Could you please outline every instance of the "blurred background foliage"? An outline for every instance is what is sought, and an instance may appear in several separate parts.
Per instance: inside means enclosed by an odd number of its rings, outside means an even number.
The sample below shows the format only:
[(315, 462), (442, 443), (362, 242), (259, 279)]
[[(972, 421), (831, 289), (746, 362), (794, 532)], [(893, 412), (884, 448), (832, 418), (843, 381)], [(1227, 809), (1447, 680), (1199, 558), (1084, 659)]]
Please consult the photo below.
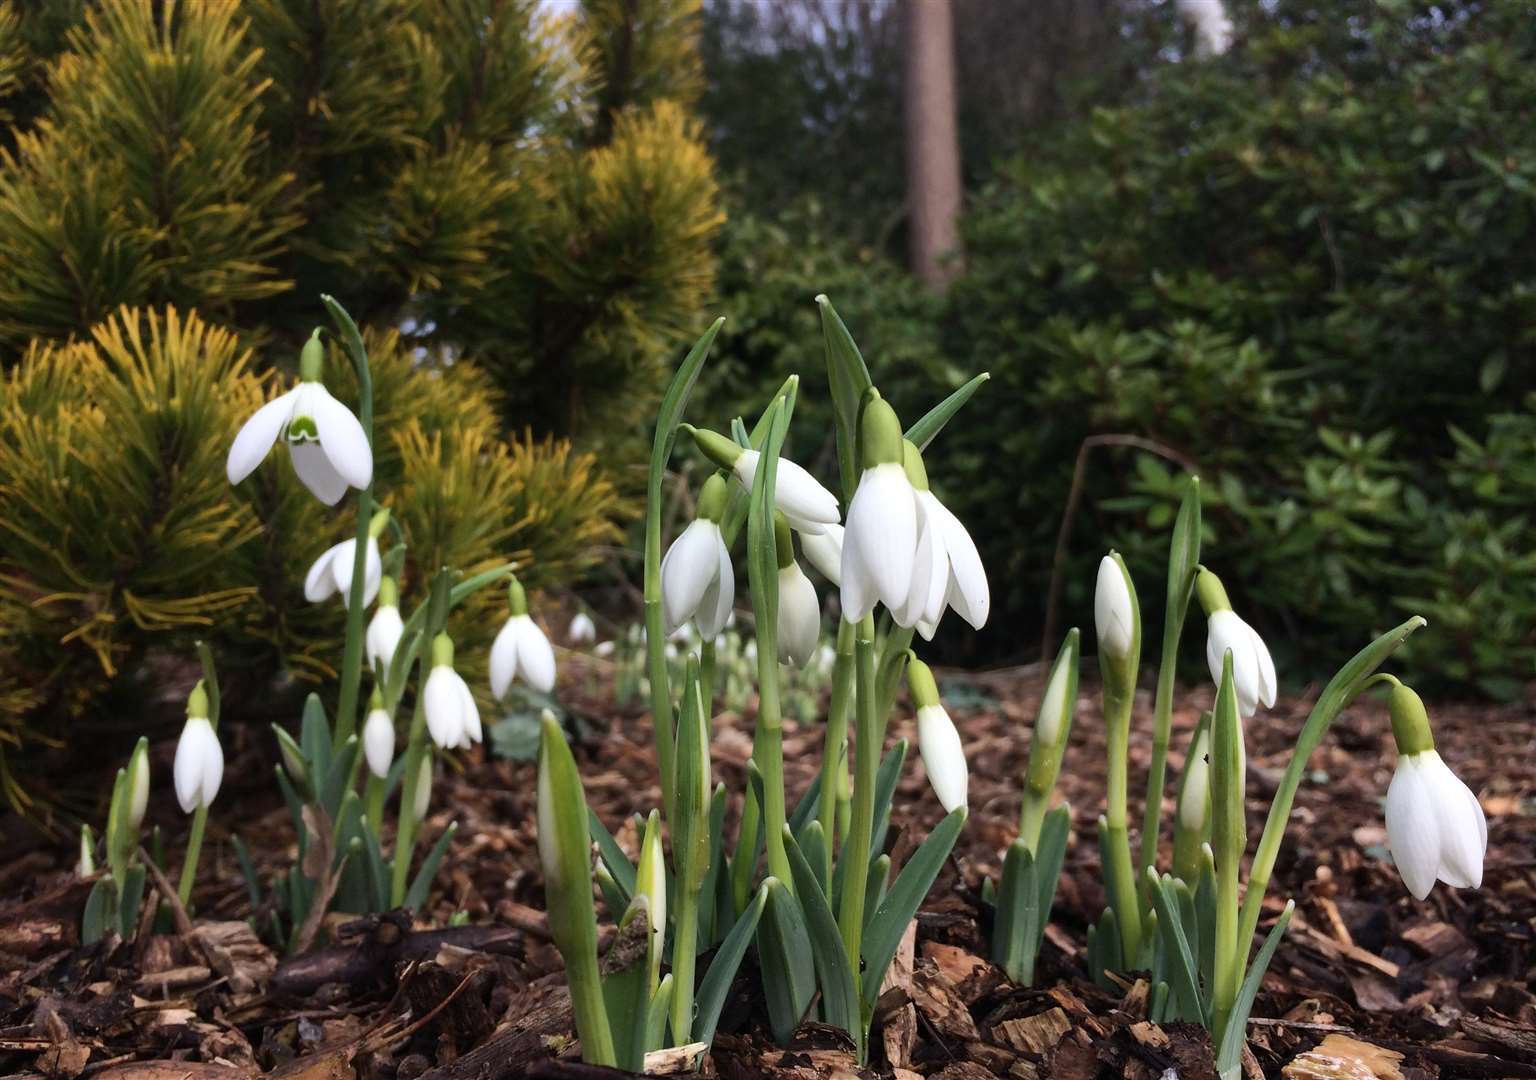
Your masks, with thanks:
[[(259, 402), (287, 385), (302, 339), (325, 318), (317, 294), (335, 293), (364, 328), (375, 365), (379, 480), (409, 543), (408, 578), (446, 561), (470, 570), (513, 557), (531, 586), (564, 585), (586, 571), (634, 513), (632, 462), (675, 345), (701, 327), (714, 284), (718, 194), (698, 119), (697, 0), (609, 0), (553, 5), (527, 0), (257, 0), (240, 4), (137, 0), (108, 4), (62, 1), (0, 6), (0, 377), (0, 747), (7, 754), (86, 724), (133, 732), (178, 718), (152, 694), (195, 636), (212, 636), (234, 679), (250, 678), (249, 709), (264, 716), (272, 672), (305, 679), (334, 661), (342, 608), (303, 603), (303, 570), (351, 525), (301, 493), (286, 462), (277, 461), (232, 492), (222, 470), (231, 437)], [(505, 598), (490, 597), (457, 613), (462, 656), (495, 633)], [(345, 401), (355, 396), (350, 369), (332, 354), (329, 382)]]
[[(794, 370), (804, 376), (792, 453), (827, 478), (834, 474), (816, 293), (830, 294), (891, 400), (913, 417), (977, 370), (994, 379), (929, 454), (933, 485), (974, 531), (992, 572), (996, 608), (983, 635), (945, 631), (937, 646), (949, 660), (991, 664), (1033, 658), (1042, 638), (1058, 535), (1081, 454), (1081, 492), (1062, 564), (1061, 622), (1087, 620), (1094, 561), (1110, 545), (1125, 550), (1155, 615), (1168, 529), (1185, 467), (1203, 475), (1209, 555), (1298, 688), (1412, 609), (1431, 619), (1404, 659), (1414, 677), (1441, 693), (1515, 696), (1536, 668), (1536, 554), (1527, 536), (1536, 494), (1536, 255), (1528, 243), (1536, 185), (1536, 24), (1517, 0), (1227, 0), (1237, 40), (1225, 55), (1201, 59), (1168, 0), (953, 0), (966, 264), (947, 294), (925, 291), (906, 270), (902, 3), (806, 0), (252, 0), (243, 4), (0, 2), (0, 316), (0, 746), (35, 745), (63, 719), (138, 731), (162, 662), (205, 633), (249, 680), (316, 674), (333, 655), (341, 609), (301, 602), (302, 571), (349, 527), (304, 497), (281, 462), (231, 492), (221, 473), (229, 438), (256, 403), (283, 383), (328, 291), (364, 325), (378, 382), (379, 477), (409, 543), (408, 577), (446, 558), (469, 569), (514, 556), (534, 585), (570, 584), (607, 556), (633, 514), (648, 421), (665, 371), (714, 313), (729, 318), (691, 411), (722, 429)], [(501, 599), (489, 597), (458, 615), (465, 642), (495, 633)], [(336, 354), (328, 374), (344, 400), (355, 388)]]

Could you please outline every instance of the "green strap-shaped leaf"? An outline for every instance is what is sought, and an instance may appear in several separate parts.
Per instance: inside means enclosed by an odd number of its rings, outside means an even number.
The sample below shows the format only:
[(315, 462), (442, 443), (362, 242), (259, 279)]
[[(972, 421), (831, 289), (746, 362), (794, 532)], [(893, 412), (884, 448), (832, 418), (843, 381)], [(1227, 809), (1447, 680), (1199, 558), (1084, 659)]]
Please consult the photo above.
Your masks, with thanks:
[(412, 909), (419, 909), (425, 902), (439, 866), (458, 828), (457, 822), (453, 822), (446, 828), (424, 860), (406, 894), (403, 905)]
[(789, 824), (798, 836), (804, 829), (809, 821), (819, 813), (819, 797), (822, 775), (818, 771), (797, 803), (789, 819)]
[(333, 820), (338, 818), (343, 797), (349, 790), (353, 779), (355, 762), (360, 750), (359, 740), (355, 734), (348, 737), (333, 756), (318, 794), (322, 805)]
[(871, 862), (867, 876), (861, 934), (865, 932), (877, 913), (887, 894), (890, 883), (891, 857), (883, 852)]
[(710, 842), (709, 864), (698, 894), (698, 914), (699, 952), (706, 951), (718, 941), (715, 898), (717, 893), (717, 881), (726, 871), (724, 853), (724, 826), (727, 796), (727, 791), (723, 783), (718, 783), (712, 795), (709, 817)]
[(905, 437), (921, 450), (925, 449), (949, 421), (990, 377), (990, 373), (984, 372), (973, 377), (943, 400), (907, 429)]
[(967, 817), (966, 807), (959, 807), (939, 823), (906, 863), (865, 931), (862, 947), (865, 969), (862, 979), (865, 1014), (872, 1010), (881, 982), (907, 927), (940, 871), (952, 848)]
[(246, 884), (249, 899), (253, 910), (258, 910), (262, 907), (263, 890), (247, 846), (237, 833), (231, 833), (231, 841), (241, 872)]
[(1043, 821), (1035, 861), (1035, 879), (1038, 892), (1038, 914), (1034, 950), (1037, 955), (1049, 920), (1058, 886), (1071, 823), (1070, 807), (1063, 805), (1049, 812)]
[[(786, 849), (795, 880), (795, 897), (800, 903), (810, 935), (815, 967), (821, 991), (821, 1003), (827, 1021), (844, 1029), (854, 1039), (858, 1060), (864, 1060), (864, 1029), (857, 989), (838, 926), (813, 866), (786, 826)], [(818, 848), (824, 844), (819, 822), (812, 822), (806, 829), (807, 838)]]
[(830, 390), (834, 408), (841, 487), (845, 504), (851, 500), (857, 476), (856, 449), (859, 413), (865, 392), (873, 385), (867, 367), (855, 342), (825, 294), (815, 297), (820, 311)]
[(1150, 891), (1158, 916), (1158, 925), (1163, 946), (1161, 959), (1172, 993), (1177, 1017), (1194, 1022), (1208, 1023), (1208, 1011), (1201, 999), (1197, 962), (1183, 929), (1173, 879), (1168, 874), (1159, 879), (1154, 868), (1149, 867), (1146, 872), (1149, 878)]
[(622, 912), (633, 896), (636, 884), (636, 867), (630, 861), (607, 828), (589, 806), (587, 810), (590, 832), (597, 844), (600, 856), (612, 877), (622, 897), (622, 902), (616, 910)]
[(363, 847), (361, 861), (366, 878), (371, 899), (369, 910), (379, 912), (388, 910), (389, 900), (390, 875), (376, 836), (365, 816), (361, 822), (360, 834)]
[(1014, 840), (1005, 857), (994, 922), (992, 958), (1015, 983), (1024, 986), (1032, 985), (1034, 972), (1036, 932), (1040, 920), (1039, 903), (1040, 892), (1037, 884), (1033, 858), (1024, 840)]
[(760, 886), (751, 902), (747, 905), (715, 954), (699, 987), (695, 1002), (694, 1038), (698, 1041), (712, 1043), (723, 1007), (741, 960), (755, 937), (766, 905), (771, 878)]
[(104, 936), (109, 925), (115, 928), (117, 921), (116, 891), (110, 876), (103, 876), (94, 883), (87, 899), (82, 919), (81, 942), (86, 945), (94, 944)]
[[(907, 741), (903, 739), (890, 748), (882, 759), (876, 776), (874, 802), (874, 812), (870, 851), (870, 866), (880, 857), (888, 828), (891, 803), (908, 747)], [(841, 896), (844, 881), (849, 870), (845, 860), (839, 859), (834, 872), (833, 895), (834, 900)]]
[(302, 712), (300, 745), (304, 752), (305, 762), (313, 784), (328, 773), (330, 766), (330, 730), (324, 707), (318, 695), (312, 692), (306, 698)]
[(1193, 898), (1198, 928), (1197, 954), (1202, 984), (1208, 989), (1214, 986), (1216, 923), (1216, 884), (1213, 853), (1209, 843), (1202, 845), (1200, 878)]
[(757, 932), (758, 954), (770, 1028), (776, 1041), (785, 1045), (800, 1024), (815, 997), (816, 975), (811, 938), (800, 906), (794, 895), (778, 879), (770, 878), (765, 882), (768, 889), (767, 904)]
[(1223, 1079), (1240, 1076), (1242, 1050), (1245, 1040), (1247, 1022), (1264, 975), (1291, 919), (1295, 907), (1294, 900), (1288, 902), (1252, 963), (1238, 993), (1225, 1030), (1220, 1036), (1220, 1044), (1217, 1057), (1217, 1069)]

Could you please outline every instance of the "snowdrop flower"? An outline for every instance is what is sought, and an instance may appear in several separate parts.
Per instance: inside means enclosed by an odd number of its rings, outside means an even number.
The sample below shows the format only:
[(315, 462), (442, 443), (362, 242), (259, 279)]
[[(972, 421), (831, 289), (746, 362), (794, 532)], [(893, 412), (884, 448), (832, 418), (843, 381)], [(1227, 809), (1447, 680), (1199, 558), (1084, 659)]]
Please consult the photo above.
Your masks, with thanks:
[(841, 563), (845, 528), (839, 524), (828, 523), (820, 533), (802, 533), (800, 539), (802, 552), (813, 567), (835, 586), (841, 586)]
[(222, 750), (209, 718), (209, 703), (203, 684), (200, 680), (189, 697), (187, 708), (187, 720), (177, 746), (173, 769), (174, 785), (179, 804), (186, 814), (209, 806), (216, 796), (222, 781), (224, 762)]
[(887, 402), (875, 395), (864, 407), (860, 435), (863, 469), (847, 517), (840, 571), (840, 589), (843, 618), (854, 623), (870, 614), (877, 602), (884, 604), (902, 627), (914, 625), (905, 604), (912, 587), (918, 540), (918, 515), (916, 495), (903, 467), (903, 440), (898, 418)]
[[(803, 534), (817, 534), (839, 521), (838, 499), (798, 464), (780, 455), (775, 474), (775, 508), (784, 514), (793, 528)], [(685, 424), (681, 428), (688, 431), (703, 454), (720, 467), (730, 470), (740, 484), (750, 492), (761, 456), (758, 450), (746, 450), (719, 433)]]
[(129, 790), (128, 825), (133, 829), (138, 829), (142, 824), (147, 808), (150, 780), (147, 739), (141, 737), (130, 757), (127, 773), (127, 781), (130, 786)]
[(1177, 11), (1181, 18), (1194, 29), (1196, 37), (1196, 55), (1206, 57), (1223, 55), (1230, 48), (1234, 35), (1234, 24), (1220, 0), (1176, 0)]
[[(1100, 653), (1117, 660), (1127, 658), (1139, 643), (1139, 614), (1130, 577), (1119, 556), (1112, 552), (1102, 559), (1099, 567), (1095, 593), (1095, 623)], [(1220, 668), (1218, 656), (1217, 672), (1219, 676)]]
[(382, 780), (388, 776), (394, 753), (396, 737), (394, 722), (383, 706), (382, 699), (376, 689), (370, 701), (370, 710), (365, 721), (362, 740), (365, 758), (371, 773)]
[(301, 351), (300, 382), (296, 387), (260, 408), (241, 428), (230, 448), (225, 469), (231, 485), (240, 483), (254, 471), (280, 437), (287, 442), (293, 468), (306, 487), (327, 506), (337, 504), (349, 485), (362, 491), (372, 483), (373, 457), (367, 433), (349, 409), (329, 393), (320, 380), (324, 350), (317, 330)]
[(703, 638), (712, 640), (723, 630), (734, 602), (735, 582), (732, 562), (721, 533), (720, 521), (725, 512), (727, 492), (724, 479), (717, 474), (707, 479), (700, 492), (696, 517), (673, 542), (663, 558), (660, 569), (664, 619), (667, 633), (674, 634), (690, 619), (694, 619)]
[(925, 640), (931, 640), (946, 608), (952, 608), (977, 630), (985, 626), (990, 606), (989, 587), (977, 548), (962, 523), (929, 489), (926, 470), (917, 446), (904, 440), (904, 469), (915, 494), (918, 526), (918, 539), (911, 582), (903, 610), (894, 614), (899, 626), (915, 625)]
[(590, 615), (583, 611), (579, 611), (571, 620), (567, 634), (569, 641), (576, 645), (591, 643), (596, 640), (596, 627)]
[(1416, 899), (1425, 899), (1437, 879), (1455, 888), (1480, 888), (1487, 843), (1486, 816), (1474, 793), (1447, 767), (1436, 751), (1423, 702), (1413, 690), (1389, 676), (1381, 676), (1393, 684), (1389, 702), (1394, 736), (1400, 756), (1386, 798), (1386, 821), (1389, 848), (1406, 887)]
[(907, 670), (907, 682), (917, 714), (919, 750), (934, 793), (948, 813), (968, 803), (968, 769), (958, 731), (940, 702), (936, 684), (929, 666), (914, 656), (910, 657)]
[(1256, 631), (1233, 611), (1224, 588), (1218, 577), (1203, 567), (1197, 572), (1196, 591), (1208, 616), (1207, 662), (1214, 681), (1219, 685), (1226, 651), (1232, 651), (1234, 687), (1241, 715), (1246, 718), (1254, 715), (1260, 705), (1272, 708), (1276, 699), (1276, 669), (1266, 645)]
[(821, 616), (820, 605), (813, 585), (794, 559), (791, 535), (787, 521), (781, 514), (775, 513), (775, 532), (779, 567), (778, 571), (777, 640), (779, 662), (803, 668), (816, 652), (821, 630)]
[(446, 633), (440, 633), (432, 643), (432, 666), (424, 688), (424, 706), (428, 731), (433, 742), (441, 749), (465, 748), (482, 739), (480, 717), (472, 693), (462, 677), (453, 668), (454, 645)]
[[(334, 545), (319, 556), (307, 572), (304, 587), (305, 598), (312, 603), (323, 602), (339, 593), (346, 607), (350, 607), (350, 595), (356, 548), (356, 539), (350, 539)], [(365, 554), (363, 603), (365, 607), (372, 604), (379, 592), (383, 575), (381, 559), (377, 539), (388, 520), (389, 510), (381, 510), (370, 520)]]
[(490, 676), (493, 695), (499, 700), (504, 698), (513, 680), (520, 675), (527, 684), (539, 693), (547, 694), (553, 690), (556, 676), (556, 665), (552, 648), (547, 638), (528, 613), (526, 594), (518, 579), (513, 578), (509, 587), (510, 614), (493, 643), (490, 656)]
[(365, 636), (365, 650), (370, 670), (377, 676), (386, 676), (402, 636), (404, 627), (398, 607), (398, 588), (394, 578), (386, 575), (381, 578), (378, 593), (378, 606), (367, 628)]

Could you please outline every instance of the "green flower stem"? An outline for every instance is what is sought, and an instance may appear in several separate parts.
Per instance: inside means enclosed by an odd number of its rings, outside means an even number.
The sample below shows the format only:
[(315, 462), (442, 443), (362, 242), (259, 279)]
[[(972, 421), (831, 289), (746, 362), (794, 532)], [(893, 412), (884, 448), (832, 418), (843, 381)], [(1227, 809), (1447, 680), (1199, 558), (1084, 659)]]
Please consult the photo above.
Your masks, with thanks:
[(826, 852), (825, 880), (830, 881), (834, 841), (839, 834), (837, 817), (838, 793), (846, 786), (848, 713), (853, 686), (855, 625), (840, 618), (836, 641), (836, 659), (834, 665), (823, 760), (818, 816), (822, 826)]
[(793, 878), (783, 840), (783, 828), (787, 820), (783, 773), (782, 746), (782, 721), (779, 698), (777, 649), (775, 643), (760, 636), (758, 652), (759, 680), (759, 709), (754, 742), (753, 758), (763, 775), (763, 814), (769, 874), (786, 883)]
[[(664, 817), (670, 826), (674, 815), (674, 712), (672, 707), (667, 666), (665, 632), (660, 591), (659, 554), (652, 570), (650, 517), (648, 515), (646, 556), (644, 615), (648, 672), (656, 754), (661, 777)], [(655, 516), (656, 530), (656, 548), (659, 553), (659, 506)]]
[[(350, 584), (343, 658), (335, 728), (333, 734), (333, 752), (337, 752), (356, 729), (364, 640), (366, 561), (364, 557), (370, 524), (374, 510), (373, 487), (371, 483), (359, 496), (352, 580)], [(321, 300), (340, 329), (340, 335), (353, 362), (358, 382), (359, 403), (358, 418), (371, 446), (373, 442), (373, 395), (371, 375), (366, 350), (357, 326), (339, 302), (329, 295), (322, 295)]]
[(1427, 624), (1425, 619), (1416, 615), (1375, 640), (1347, 663), (1326, 686), (1308, 717), (1271, 805), (1252, 863), (1237, 939), (1244, 944), (1242, 951), (1245, 957), (1257, 928), (1261, 905), (1276, 861), (1295, 797), (1309, 757), (1336, 716), (1365, 686), (1376, 669), (1417, 630)]
[(670, 1004), (670, 1017), (673, 1045), (684, 1045), (691, 1041), (691, 1026), (694, 1009), (694, 991), (698, 927), (698, 891), (679, 888), (676, 894), (672, 954), (673, 993)]
[(715, 640), (711, 639), (702, 643), (700, 653), (700, 682), (701, 694), (707, 719), (712, 719), (714, 712), (715, 688), (715, 678), (717, 663), (717, 650)]
[(880, 651), (877, 669), (877, 719), (880, 726), (881, 742), (899, 690), (914, 634), (914, 628), (903, 628), (892, 625), (884, 636), (884, 643)]
[[(418, 686), (407, 743), (392, 868), (391, 905), (397, 907), (404, 902), (414, 847), (420, 823), (415, 814), (416, 791), (420, 778), (422, 758), (426, 751), (427, 735), (423, 689), (430, 670), (430, 652), (423, 652), (418, 657)], [(446, 624), (450, 604), (451, 572), (443, 568), (434, 580), (427, 608), (426, 624), (421, 638), (428, 640), (435, 638)]]
[(1234, 683), (1232, 654), (1229, 650), (1225, 655), (1212, 726), (1211, 750), (1213, 825), (1213, 843), (1217, 871), (1214, 982), (1212, 993), (1212, 1029), (1218, 1045), (1234, 1008), (1248, 953), (1238, 934), (1238, 878), (1246, 841), (1245, 793), (1246, 783), (1242, 723), (1239, 717)]
[(367, 777), (364, 798), (364, 811), (366, 819), (376, 838), (382, 840), (382, 826), (387, 782), (385, 778), (378, 777), (370, 771)]
[(178, 881), (177, 894), (183, 908), (188, 908), (194, 882), (209, 809), (205, 806), (199, 806), (194, 813), (188, 839), (181, 873)]
[(1109, 898), (1116, 913), (1122, 940), (1122, 955), (1128, 968), (1133, 967), (1139, 954), (1141, 934), (1140, 908), (1128, 834), (1127, 811), (1128, 740), (1135, 682), (1118, 685), (1119, 680), (1105, 680), (1103, 692), (1107, 747), (1107, 796), (1106, 801), (1107, 843), (1110, 858), (1116, 862), (1115, 872), (1110, 875), (1116, 893)]
[(874, 790), (883, 741), (875, 697), (876, 689), (874, 626), (873, 617), (869, 614), (858, 625), (855, 644), (856, 666), (856, 751), (852, 822), (839, 857), (849, 863), (844, 878), (838, 919), (844, 945), (857, 986), (869, 856), (874, 816)]
[[(1143, 869), (1156, 867), (1161, 824), (1163, 793), (1166, 781), (1166, 760), (1171, 728), (1172, 702), (1180, 641), (1199, 565), (1201, 538), (1200, 478), (1191, 475), (1186, 486), (1171, 537), (1162, 646), (1154, 709), (1153, 742), (1141, 839), (1141, 865)], [(1144, 916), (1153, 909), (1148, 875), (1140, 875)]]

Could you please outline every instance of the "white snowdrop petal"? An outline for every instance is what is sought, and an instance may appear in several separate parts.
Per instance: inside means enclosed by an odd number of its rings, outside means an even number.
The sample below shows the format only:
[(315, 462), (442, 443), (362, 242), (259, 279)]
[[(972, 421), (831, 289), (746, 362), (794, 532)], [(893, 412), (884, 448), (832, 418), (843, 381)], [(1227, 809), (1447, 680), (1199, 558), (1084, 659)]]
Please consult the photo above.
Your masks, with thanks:
[(429, 734), (436, 745), (441, 748), (451, 748), (458, 744), (463, 732), (463, 724), (461, 714), (461, 701), (455, 681), (457, 677), (451, 668), (439, 665), (431, 669), (424, 691), (424, 706)]
[(803, 668), (815, 652), (820, 636), (820, 608), (813, 584), (796, 563), (779, 569), (778, 578), (779, 601), (777, 626), (779, 661)]
[(918, 540), (916, 503), (910, 483), (900, 465), (889, 462), (864, 471), (850, 508), (845, 537), (845, 565), (849, 547), (857, 548), (860, 560), (880, 602), (893, 611), (902, 605), (910, 585)]
[(1427, 896), (1438, 875), (1440, 860), (1440, 836), (1439, 817), (1432, 802), (1429, 786), (1425, 783), (1422, 769), (1413, 755), (1401, 757), (1389, 788), (1386, 803), (1386, 821), (1389, 845), (1395, 863), (1409, 892), (1421, 901)]
[(482, 742), (482, 727), (477, 704), (467, 682), (455, 673), (455, 681), (460, 703), (460, 720), (461, 732), (459, 746), (466, 748), (472, 743)]
[(553, 690), (556, 678), (556, 663), (552, 647), (543, 632), (529, 615), (513, 617), (518, 624), (515, 632), (517, 640), (518, 667), (525, 681), (536, 691), (547, 694)]
[[(1104, 556), (1099, 565), (1095, 591), (1095, 629), (1100, 646), (1114, 656), (1123, 657), (1129, 653), (1133, 641), (1134, 612), (1124, 574), (1113, 557)], [(1218, 681), (1220, 670), (1218, 657)]]
[(701, 638), (713, 639), (721, 633), (732, 617), (735, 598), (735, 578), (730, 554), (717, 530), (715, 556), (716, 574), (705, 592), (695, 616)]
[(1252, 637), (1254, 652), (1258, 664), (1259, 702), (1266, 708), (1273, 708), (1277, 697), (1277, 673), (1272, 657), (1262, 637), (1250, 625), (1249, 630)]
[(567, 633), (568, 639), (574, 644), (581, 644), (593, 642), (596, 637), (596, 627), (591, 617), (584, 612), (578, 612), (571, 620)]
[(227, 478), (231, 484), (237, 484), (250, 475), (272, 449), (292, 413), (294, 391), (290, 390), (257, 410), (240, 429), (231, 445), (226, 462)]
[(503, 699), (516, 675), (519, 655), (517, 634), (513, 619), (508, 619), (503, 625), (494, 640), (490, 651), (489, 662), (490, 683), (493, 695), (497, 700)]
[(817, 533), (800, 533), (801, 550), (813, 567), (835, 586), (840, 585), (842, 552), (844, 537), (844, 526), (828, 523)]
[(1474, 794), (1435, 754), (1435, 762), (1431, 767), (1436, 800), (1441, 812), (1441, 857), (1440, 876), (1447, 884), (1461, 888), (1477, 888), (1481, 885), (1486, 847), (1486, 818)]
[(326, 505), (333, 506), (339, 502), (347, 489), (346, 481), (335, 470), (318, 444), (313, 442), (289, 443), (289, 454), (295, 472), (306, 488)]
[(307, 602), (321, 602), (335, 595), (336, 590), (332, 564), (350, 541), (345, 541), (329, 548), (318, 557), (307, 572), (304, 587), (304, 594)]
[(856, 546), (846, 543), (843, 549), (840, 576), (840, 603), (842, 610), (842, 618), (851, 622), (858, 622), (872, 611), (877, 601), (875, 586), (864, 565)]
[(386, 674), (403, 635), (403, 622), (397, 607), (385, 606), (377, 609), (369, 624), (365, 637), (367, 656), (370, 669), (379, 677)]
[(221, 786), (224, 769), (224, 758), (221, 745), (210, 725), (206, 727), (199, 792), (202, 806), (211, 806)]
[(393, 758), (396, 738), (393, 722), (383, 709), (374, 709), (369, 714), (364, 726), (363, 739), (365, 759), (372, 774), (380, 779), (387, 778)]
[(190, 721), (184, 728), (177, 745), (173, 766), (173, 783), (180, 808), (186, 813), (191, 813), (196, 807), (198, 784), (195, 738)]
[(919, 748), (931, 786), (947, 813), (968, 804), (968, 771), (958, 731), (942, 706), (930, 705), (919, 709), (917, 713)]
[(949, 605), (972, 627), (979, 630), (986, 625), (990, 608), (990, 590), (984, 567), (975, 543), (964, 526), (950, 510), (935, 498), (931, 510), (937, 521), (940, 534), (943, 538), (951, 573)]
[(366, 433), (357, 417), (321, 385), (317, 384), (306, 402), (314, 420), (319, 437), (319, 443), (334, 472), (355, 489), (364, 489), (371, 483), (373, 471), (373, 457)]
[(716, 549), (720, 542), (719, 526), (704, 519), (697, 519), (688, 525), (674, 542), (662, 567), (663, 609), (669, 633), (693, 616), (698, 609), (706, 591), (718, 574), (718, 557)]
[(796, 462), (780, 457), (775, 476), (775, 505), (788, 516), (824, 527), (839, 521), (838, 499)]
[(941, 590), (947, 582), (948, 566), (943, 560), (943, 552), (937, 548), (935, 533), (918, 509), (920, 521), (917, 546), (914, 553), (912, 573), (904, 599), (891, 612), (894, 622), (904, 628), (912, 628), (919, 619), (929, 615), (928, 606), (933, 578), (938, 577)]

